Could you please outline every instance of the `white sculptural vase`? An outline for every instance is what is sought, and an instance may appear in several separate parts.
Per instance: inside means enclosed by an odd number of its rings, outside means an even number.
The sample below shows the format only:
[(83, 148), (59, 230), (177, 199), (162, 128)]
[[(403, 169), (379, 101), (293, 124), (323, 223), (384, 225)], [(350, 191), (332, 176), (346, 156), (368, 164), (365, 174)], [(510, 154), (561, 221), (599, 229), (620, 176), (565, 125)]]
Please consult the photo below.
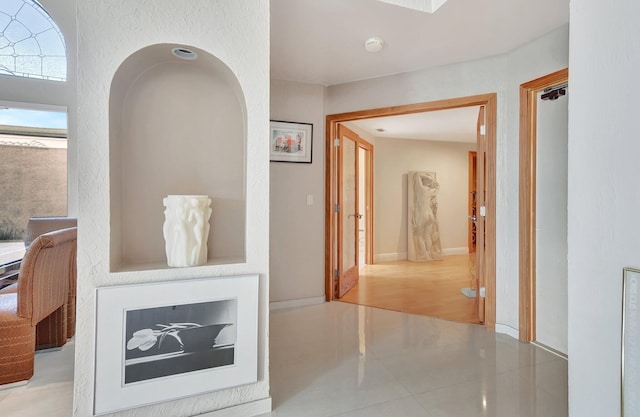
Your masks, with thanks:
[(169, 195), (163, 199), (165, 219), (163, 227), (167, 262), (170, 267), (184, 267), (202, 265), (207, 262), (207, 244), (210, 228), (209, 221), (212, 211), (210, 207), (211, 199), (204, 195)]

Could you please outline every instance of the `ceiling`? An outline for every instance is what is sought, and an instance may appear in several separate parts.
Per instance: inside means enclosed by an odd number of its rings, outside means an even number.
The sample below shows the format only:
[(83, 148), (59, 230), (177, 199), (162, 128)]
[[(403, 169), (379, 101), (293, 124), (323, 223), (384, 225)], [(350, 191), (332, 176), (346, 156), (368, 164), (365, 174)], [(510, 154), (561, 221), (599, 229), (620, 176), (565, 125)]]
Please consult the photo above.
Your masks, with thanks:
[[(275, 79), (325, 85), (325, 86), (473, 60), (506, 53), (567, 23), (569, 19), (569, 0), (448, 0), (432, 14), (375, 0), (271, 0), (271, 77)], [(355, 125), (376, 137), (389, 137), (413, 139), (475, 141), (477, 107), (358, 121)], [(385, 44), (381, 51), (373, 53), (364, 49), (365, 40), (374, 36), (381, 37)], [(387, 131), (383, 133), (375, 131), (381, 126)]]
[[(424, 140), (476, 143), (476, 128), (479, 110), (479, 106), (467, 107), (397, 116), (392, 116), (358, 120), (345, 123), (350, 128), (355, 127), (358, 132), (363, 131), (372, 137), (383, 138)], [(385, 132), (378, 132), (381, 127)]]
[[(433, 14), (423, 12), (374, 0), (271, 0), (271, 78), (325, 85), (331, 85), (483, 58), (508, 52), (567, 23), (569, 19), (569, 0), (448, 0)], [(378, 53), (365, 52), (364, 41), (373, 36), (382, 37), (386, 46)]]

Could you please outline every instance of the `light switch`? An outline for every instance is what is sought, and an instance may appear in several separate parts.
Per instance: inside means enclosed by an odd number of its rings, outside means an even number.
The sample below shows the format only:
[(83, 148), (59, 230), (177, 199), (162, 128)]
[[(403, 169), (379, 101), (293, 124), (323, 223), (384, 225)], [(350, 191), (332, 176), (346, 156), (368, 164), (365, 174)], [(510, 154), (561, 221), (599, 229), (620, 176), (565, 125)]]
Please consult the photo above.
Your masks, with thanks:
[(310, 206), (314, 204), (314, 198), (312, 194), (308, 194), (307, 197), (307, 205)]

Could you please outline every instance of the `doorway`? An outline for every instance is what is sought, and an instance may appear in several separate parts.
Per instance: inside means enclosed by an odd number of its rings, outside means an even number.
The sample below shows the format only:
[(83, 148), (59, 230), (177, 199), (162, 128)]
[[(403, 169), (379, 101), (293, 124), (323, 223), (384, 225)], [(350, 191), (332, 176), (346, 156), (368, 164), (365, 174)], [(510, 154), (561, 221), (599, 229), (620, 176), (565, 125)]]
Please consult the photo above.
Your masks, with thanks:
[(481, 95), (401, 106), (368, 110), (327, 116), (326, 161), (327, 171), (326, 184), (326, 222), (325, 239), (326, 243), (325, 260), (325, 290), (327, 302), (341, 297), (336, 289), (341, 287), (344, 274), (339, 267), (338, 255), (343, 251), (339, 225), (340, 217), (345, 215), (334, 210), (340, 199), (340, 190), (344, 185), (341, 179), (340, 167), (341, 161), (338, 144), (340, 138), (339, 125), (344, 122), (381, 117), (402, 115), (475, 106), (480, 106), (485, 109), (484, 124), (478, 127), (478, 134), (482, 133), (481, 152), (485, 155), (486, 165), (486, 200), (481, 204), (482, 215), (478, 220), (486, 230), (482, 235), (486, 238), (483, 246), (485, 252), (478, 264), (478, 305), (483, 305), (485, 314), (483, 321), (488, 328), (493, 329), (495, 325), (495, 146), (496, 124), (496, 94)]
[[(565, 95), (568, 82), (568, 69), (564, 69), (520, 85), (520, 199), (519, 213), (520, 217), (519, 270), (520, 290), (519, 337), (524, 343), (535, 342), (566, 356), (566, 325), (561, 324), (566, 321), (567, 299), (552, 298), (566, 291), (566, 177), (563, 183), (561, 174), (553, 178), (547, 178), (549, 173), (566, 171), (566, 101), (563, 115), (565, 124), (564, 137), (555, 139), (556, 147), (561, 140), (565, 150), (555, 148), (550, 151), (543, 140), (548, 135), (539, 124), (541, 96), (555, 100)], [(555, 207), (549, 216), (548, 209), (564, 199), (564, 207)], [(554, 183), (554, 187), (563, 186), (565, 190), (542, 188)], [(547, 249), (556, 245), (552, 255)], [(553, 314), (552, 320), (545, 316), (549, 313)], [(544, 308), (536, 308), (542, 301)], [(550, 224), (550, 219), (560, 223)], [(542, 165), (546, 166), (544, 170), (537, 168)], [(564, 260), (562, 254), (562, 246), (564, 246)]]

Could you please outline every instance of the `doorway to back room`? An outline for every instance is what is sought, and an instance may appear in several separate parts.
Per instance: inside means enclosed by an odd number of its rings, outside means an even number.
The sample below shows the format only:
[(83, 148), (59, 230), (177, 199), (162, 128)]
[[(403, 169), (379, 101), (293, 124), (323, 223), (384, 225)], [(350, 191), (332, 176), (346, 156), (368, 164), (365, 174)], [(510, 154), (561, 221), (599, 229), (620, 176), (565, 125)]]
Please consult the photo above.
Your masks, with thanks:
[[(473, 322), (486, 322), (491, 329), (495, 320), (494, 273), (486, 273), (495, 270), (495, 221), (494, 216), (495, 199), (495, 95), (487, 95), (413, 105), (328, 116), (328, 125), (335, 130), (330, 130), (328, 138), (335, 138), (335, 153), (327, 155), (328, 187), (331, 191), (327, 213), (328, 236), (335, 247), (328, 248), (327, 253), (332, 254), (326, 289), (329, 298), (370, 304), (362, 299), (361, 293), (371, 294), (373, 288), (386, 278), (393, 285), (382, 292), (382, 300), (388, 302), (402, 290), (413, 296), (412, 304), (416, 307), (431, 305), (452, 306), (451, 300), (459, 299), (468, 303), (465, 313), (450, 319)], [(336, 258), (350, 254), (335, 241), (344, 236), (345, 231), (337, 218), (351, 215), (347, 207), (339, 206), (343, 212), (331, 213), (332, 199), (337, 201), (344, 186), (338, 162), (343, 160), (337, 138), (343, 138), (337, 127), (343, 123), (372, 142), (375, 150), (373, 188), (374, 197), (373, 212), (374, 223), (373, 262), (357, 270), (361, 278), (351, 291), (344, 291), (344, 275), (339, 266), (345, 262)], [(400, 142), (419, 143), (416, 139), (395, 142), (391, 139), (380, 139), (378, 134), (368, 136), (359, 123), (374, 121), (378, 118), (406, 115), (417, 116), (421, 113), (435, 114), (440, 110), (458, 109), (475, 108), (471, 127), (473, 144), (455, 144), (454, 147), (466, 147), (460, 153), (458, 173), (445, 172), (442, 164), (454, 165), (451, 159), (442, 158), (441, 165), (392, 167), (398, 161), (406, 160), (408, 156), (397, 156)], [(455, 189), (460, 192), (460, 212), (452, 216), (455, 220), (443, 226), (447, 234), (445, 247), (449, 266), (442, 261), (415, 263), (414, 267), (429, 265), (433, 270), (413, 273), (404, 268), (400, 273), (392, 263), (405, 263), (411, 267), (414, 262), (407, 261), (407, 236), (411, 233), (407, 197), (408, 171), (433, 170), (438, 171), (436, 180), (443, 178), (446, 185), (443, 203), (451, 196), (445, 195)], [(469, 156), (469, 151), (475, 151), (477, 139), (481, 138), (482, 162), (487, 161), (487, 186), (482, 188), (481, 204), (484, 216), (480, 216), (481, 227), (487, 226), (487, 232), (479, 235), (487, 238), (487, 243), (481, 246), (480, 262), (470, 253), (468, 233), (473, 223), (470, 217)], [(451, 286), (454, 294), (449, 300), (444, 296), (429, 299), (420, 296), (415, 286), (426, 276), (436, 277), (439, 273), (445, 277), (440, 283), (452, 284), (454, 274), (462, 278)], [(461, 229), (459, 243), (451, 243), (452, 228)], [(414, 282), (401, 282), (390, 277), (396, 274), (394, 278), (414, 275)], [(381, 235), (389, 235), (387, 228), (396, 228), (395, 238), (382, 240)], [(484, 115), (481, 123), (477, 123), (479, 107), (487, 110), (486, 121)], [(461, 187), (451, 187), (449, 180), (460, 176)], [(474, 291), (471, 299), (463, 295), (462, 288)], [(394, 214), (383, 205), (398, 205)], [(364, 280), (375, 277), (376, 285), (372, 286)], [(479, 318), (486, 304), (487, 315), (483, 320)], [(408, 155), (418, 155), (414, 150), (409, 150)], [(488, 282), (484, 282), (487, 276), (493, 277)], [(397, 309), (386, 304), (383, 308)], [(392, 168), (401, 170), (391, 174)], [(344, 292), (331, 292), (339, 288)], [(432, 316), (442, 316), (432, 311)], [(379, 272), (383, 266), (387, 271)], [(386, 181), (391, 188), (384, 186)]]

